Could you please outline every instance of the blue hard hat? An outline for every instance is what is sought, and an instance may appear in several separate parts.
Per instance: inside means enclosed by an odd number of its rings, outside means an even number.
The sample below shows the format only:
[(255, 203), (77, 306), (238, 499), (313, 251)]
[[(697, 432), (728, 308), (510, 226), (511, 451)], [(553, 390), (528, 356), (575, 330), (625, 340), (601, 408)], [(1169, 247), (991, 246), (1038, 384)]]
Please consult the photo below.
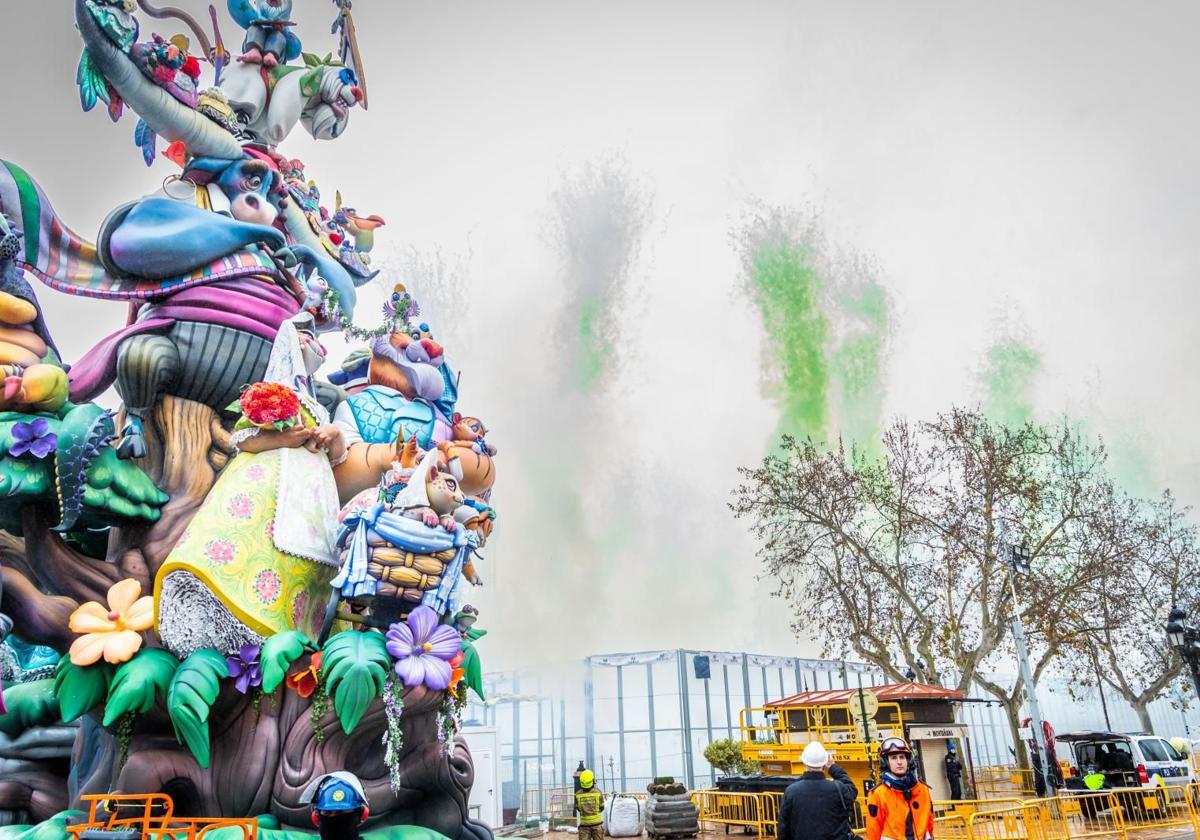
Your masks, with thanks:
[(345, 811), (361, 809), (365, 804), (359, 793), (354, 787), (342, 779), (332, 777), (325, 780), (319, 788), (313, 802), (313, 807), (320, 811)]

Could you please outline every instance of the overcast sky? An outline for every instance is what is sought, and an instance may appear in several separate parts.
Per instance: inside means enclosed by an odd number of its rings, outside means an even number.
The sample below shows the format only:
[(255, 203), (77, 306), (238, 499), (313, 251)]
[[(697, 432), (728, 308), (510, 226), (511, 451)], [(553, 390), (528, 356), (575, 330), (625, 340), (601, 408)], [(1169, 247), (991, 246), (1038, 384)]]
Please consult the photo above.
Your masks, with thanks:
[[(385, 217), (374, 258), (392, 283), (413, 260), (439, 250), (453, 277), (437, 312), (453, 363), (463, 369), (462, 409), (485, 419), (499, 448), (498, 527), (481, 569), (489, 585), (478, 597), (492, 666), (560, 655), (681, 646), (813, 653), (788, 631), (788, 612), (755, 583), (754, 541), (724, 508), (737, 470), (767, 452), (777, 413), (761, 389), (759, 316), (744, 299), (730, 232), (751, 203), (816, 207), (830, 237), (876, 259), (893, 306), (885, 413), (920, 417), (980, 397), (975, 375), (1000, 324), (1016, 325), (1043, 356), (1035, 403), (1043, 417), (1066, 412), (1137, 441), (1158, 484), (1200, 502), (1196, 315), (1198, 258), (1200, 53), (1193, 46), (1200, 10), (1194, 3), (640, 2), (357, 2), (354, 6), (368, 78), (371, 110), (355, 110), (344, 138), (319, 145), (297, 130), (282, 151), (303, 159), (329, 199), (336, 187), (357, 210)], [(0, 32), (4, 155), (38, 179), (66, 222), (90, 238), (113, 206), (154, 189), (176, 168), (167, 161), (146, 169), (132, 141), (133, 116), (114, 127), (102, 111), (80, 112), (74, 79), (79, 44), (67, 1), (22, 3)], [(602, 392), (556, 415), (557, 327), (570, 292), (548, 236), (555, 191), (579, 168), (599, 159), (616, 160), (653, 207), (629, 279), (637, 298), (620, 325), (624, 367)], [(69, 298), (47, 289), (40, 295), (61, 348), (72, 359), (125, 320), (123, 305)], [(543, 442), (577, 445), (587, 458), (564, 457), (565, 485), (577, 489), (595, 554), (574, 552), (571, 536), (545, 519), (551, 507), (530, 476), (556, 462)], [(329, 52), (332, 3), (297, 0), (295, 16), (307, 51)], [(235, 47), (241, 35), (221, 9), (224, 40)], [(179, 27), (143, 21), (143, 30), (173, 34)], [(360, 311), (373, 327), (375, 290)], [(578, 435), (557, 427), (588, 416)], [(204, 3), (177, 2), (207, 20)]]

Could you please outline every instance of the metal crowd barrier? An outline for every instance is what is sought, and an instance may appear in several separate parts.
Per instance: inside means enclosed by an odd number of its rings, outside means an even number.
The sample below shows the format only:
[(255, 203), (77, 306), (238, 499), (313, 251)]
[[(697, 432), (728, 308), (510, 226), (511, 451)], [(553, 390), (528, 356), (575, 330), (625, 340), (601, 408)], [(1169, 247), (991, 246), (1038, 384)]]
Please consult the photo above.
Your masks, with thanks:
[(521, 813), (528, 818), (546, 815), (550, 811), (551, 805), (556, 796), (564, 794), (573, 798), (573, 790), (569, 787), (552, 787), (548, 788), (528, 788), (523, 791), (520, 806)]
[(693, 792), (692, 799), (698, 809), (700, 822), (724, 825), (727, 833), (730, 826), (752, 829), (760, 839), (774, 833), (774, 826), (778, 818), (777, 801), (781, 796), (777, 794), (746, 792), (728, 792), (715, 789), (706, 789)]
[(536, 816), (544, 816), (548, 819), (551, 830), (564, 825), (575, 825), (576, 819), (574, 811), (575, 803), (573, 793), (556, 792), (551, 794), (548, 808), (545, 813)]
[(1187, 827), (1200, 840), (1200, 786), (1194, 783), (1187, 786), (1125, 789), (1090, 792), (1063, 792), (1055, 798), (1036, 799), (972, 814), (967, 821), (967, 840), (1086, 840), (1099, 839), (1134, 840), (1162, 837), (1164, 829)]
[[(782, 794), (778, 792), (730, 792), (713, 789), (705, 789), (693, 792), (692, 798), (698, 809), (701, 822), (725, 826), (727, 834), (730, 827), (740, 827), (752, 830), (760, 839), (775, 834)], [(973, 815), (1019, 805), (1021, 800), (1014, 798), (1007, 800), (994, 799), (980, 800), (934, 801), (935, 837), (953, 840), (972, 840), (967, 831), (969, 817)], [(850, 820), (853, 833), (862, 836), (865, 832), (866, 799), (861, 796), (856, 800), (855, 811)]]
[[(1055, 798), (1031, 799), (984, 799), (934, 802), (935, 824), (934, 836), (939, 840), (1108, 840), (1159, 840), (1165, 829), (1190, 827), (1196, 839), (1200, 840), (1200, 782), (1186, 786), (1125, 789), (1091, 792), (1063, 792)], [(762, 839), (775, 834), (782, 793), (730, 792), (708, 789), (693, 793), (702, 823), (714, 824), (748, 829)], [(858, 799), (851, 827), (856, 835), (865, 834), (865, 799)]]
[(1035, 794), (1034, 770), (1002, 765), (977, 768), (975, 776), (977, 797), (983, 799), (1031, 796)]

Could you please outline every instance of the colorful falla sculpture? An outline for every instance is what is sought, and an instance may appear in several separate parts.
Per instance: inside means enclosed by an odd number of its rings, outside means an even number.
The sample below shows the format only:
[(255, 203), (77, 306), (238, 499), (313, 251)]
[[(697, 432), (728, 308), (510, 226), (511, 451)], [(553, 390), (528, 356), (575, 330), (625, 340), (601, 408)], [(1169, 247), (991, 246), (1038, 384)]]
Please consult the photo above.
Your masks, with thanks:
[[(91, 794), (169, 793), (180, 815), (259, 818), (259, 832), (312, 830), (313, 789), (344, 773), (370, 805), (365, 826), (394, 836), (489, 840), (491, 831), (468, 815), (473, 763), (456, 721), (469, 691), (483, 694), (474, 610), (461, 601), (481, 580), (472, 560), (494, 527), (495, 448), (481, 419), (458, 411), (458, 377), (421, 314), (415, 290), (369, 266), (373, 237), (384, 221), (337, 202), (331, 210), (303, 163), (276, 148), (298, 127), (318, 141), (340, 138), (366, 95), (349, 0), (334, 0), (338, 56), (303, 53), (287, 0), (229, 0), (228, 11), (245, 33), (237, 57), (181, 12), (187, 33), (144, 31), (132, 0), (73, 0), (83, 50), (76, 76), (83, 109), (102, 103), (114, 123), (132, 111), (134, 143), (148, 165), (162, 157), (177, 169), (153, 195), (118, 199), (91, 242), (64, 225), (30, 172), (0, 161), (0, 774), (0, 831), (5, 839), (27, 823), (39, 837), (65, 835), (66, 814)], [(78, 359), (61, 358), (46, 297), (60, 292), (128, 306), (130, 323)], [(358, 347), (328, 381), (317, 375), (325, 360), (319, 334), (342, 330)], [(378, 323), (358, 310), (356, 289), (373, 280), (394, 287)], [(90, 402), (112, 384), (123, 404), (115, 414)]]

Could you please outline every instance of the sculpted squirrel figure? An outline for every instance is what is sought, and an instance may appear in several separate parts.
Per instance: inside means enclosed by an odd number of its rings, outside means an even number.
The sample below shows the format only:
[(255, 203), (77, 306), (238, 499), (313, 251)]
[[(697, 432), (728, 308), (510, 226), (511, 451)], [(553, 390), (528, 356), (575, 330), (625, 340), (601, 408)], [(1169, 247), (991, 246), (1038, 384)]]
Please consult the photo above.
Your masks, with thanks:
[(399, 508), (404, 516), (421, 521), (428, 527), (434, 527), (440, 524), (447, 531), (454, 531), (458, 527), (453, 513), (465, 502), (457, 480), (452, 475), (437, 468), (435, 464), (430, 464), (425, 472), (425, 480), (424, 493), (427, 504), (419, 504)]

